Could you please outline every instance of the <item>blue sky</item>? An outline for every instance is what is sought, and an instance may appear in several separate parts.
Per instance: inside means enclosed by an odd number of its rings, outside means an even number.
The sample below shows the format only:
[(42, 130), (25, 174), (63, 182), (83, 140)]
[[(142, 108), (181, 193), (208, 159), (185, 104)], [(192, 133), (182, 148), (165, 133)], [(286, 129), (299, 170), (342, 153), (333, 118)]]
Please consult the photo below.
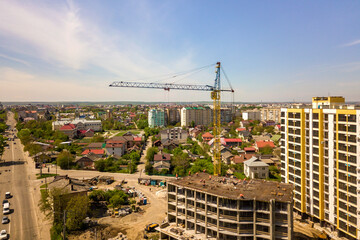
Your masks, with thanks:
[[(208, 92), (197, 92), (173, 91), (167, 93), (161, 90), (114, 88), (107, 87), (112, 81), (130, 81), (149, 78), (144, 81), (154, 81), (156, 76), (192, 69), (221, 61), (224, 68), (235, 90), (235, 101), (310, 101), (312, 96), (342, 95), (349, 101), (360, 100), (360, 1), (199, 1), (149, 1), (10, 1), (0, 1), (0, 101), (188, 101), (210, 100)], [(213, 84), (215, 75), (214, 68), (209, 68), (197, 74), (183, 79), (178, 83)], [(224, 94), (224, 100), (230, 100), (229, 96)]]

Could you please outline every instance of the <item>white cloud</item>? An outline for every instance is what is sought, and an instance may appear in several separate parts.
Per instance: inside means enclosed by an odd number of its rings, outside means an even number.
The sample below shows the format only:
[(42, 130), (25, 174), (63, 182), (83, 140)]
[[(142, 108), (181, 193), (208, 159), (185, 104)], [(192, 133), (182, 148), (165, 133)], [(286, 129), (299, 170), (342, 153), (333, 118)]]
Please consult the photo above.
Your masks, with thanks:
[(4, 58), (15, 62), (20, 63), (27, 66), (31, 66), (30, 65), (29, 63), (25, 61), (14, 57), (8, 56), (4, 54), (1, 54), (0, 52), (0, 58)]
[(342, 47), (347, 47), (354, 46), (360, 44), (360, 39), (358, 40), (356, 40), (342, 45)]
[[(102, 68), (111, 73), (123, 78), (130, 76), (136, 77), (140, 77), (156, 75), (160, 73), (166, 73), (174, 71), (155, 61), (154, 62), (150, 52), (147, 57), (141, 47), (136, 45), (117, 28), (117, 37), (113, 37), (114, 32), (102, 32), (101, 26), (97, 26), (95, 22), (87, 22), (80, 17), (81, 9), (77, 8), (73, 2), (69, 0), (66, 5), (58, 6), (50, 6), (12, 1), (0, 1), (0, 35), (7, 44), (11, 46), (11, 51), (20, 52), (35, 58), (39, 58), (54, 65), (58, 65), (72, 69), (77, 70), (89, 69), (94, 66)], [(185, 63), (191, 61), (191, 54), (186, 54), (186, 56), (180, 56)], [(184, 57), (189, 58), (184, 61)]]

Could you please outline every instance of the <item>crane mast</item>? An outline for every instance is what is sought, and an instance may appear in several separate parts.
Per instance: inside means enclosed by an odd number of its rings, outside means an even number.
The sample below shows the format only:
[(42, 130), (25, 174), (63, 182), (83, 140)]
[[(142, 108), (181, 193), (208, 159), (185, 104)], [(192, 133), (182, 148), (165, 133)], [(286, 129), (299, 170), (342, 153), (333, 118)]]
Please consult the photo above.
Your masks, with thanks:
[(114, 82), (108, 86), (111, 87), (119, 87), (142, 88), (146, 88), (163, 89), (169, 91), (170, 89), (177, 90), (186, 90), (207, 91), (211, 91), (211, 98), (213, 101), (213, 128), (214, 142), (213, 155), (214, 175), (221, 175), (221, 144), (220, 140), (221, 128), (221, 92), (234, 92), (233, 88), (229, 89), (221, 89), (220, 75), (221, 63), (217, 61), (216, 68), (216, 76), (214, 86), (206, 85), (179, 84), (165, 83), (156, 83), (134, 82), (130, 82), (120, 81)]
[(220, 62), (218, 62), (216, 66), (216, 75), (214, 87), (213, 91), (211, 93), (211, 97), (213, 100), (213, 128), (214, 142), (213, 155), (214, 175), (216, 176), (221, 175), (221, 144), (220, 140), (221, 128), (221, 97), (220, 76)]

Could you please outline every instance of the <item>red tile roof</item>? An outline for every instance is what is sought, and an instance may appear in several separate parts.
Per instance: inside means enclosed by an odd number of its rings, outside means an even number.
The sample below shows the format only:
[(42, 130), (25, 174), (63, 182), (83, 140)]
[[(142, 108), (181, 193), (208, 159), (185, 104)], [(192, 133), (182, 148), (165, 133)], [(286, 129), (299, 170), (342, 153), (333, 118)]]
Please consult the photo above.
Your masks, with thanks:
[(257, 150), (253, 147), (244, 147), (244, 151), (255, 151)]
[(203, 139), (204, 137), (207, 138), (213, 138), (214, 137), (211, 133), (207, 132), (202, 135)]
[(237, 128), (236, 130), (239, 132), (244, 131), (246, 131), (246, 128)]
[(104, 154), (104, 149), (87, 149), (83, 151), (82, 154), (82, 155), (86, 155), (90, 153), (93, 153), (97, 155), (101, 155)]
[(256, 144), (257, 148), (261, 149), (259, 148), (269, 147), (274, 148), (275, 146), (273, 142), (271, 141), (257, 141)]
[(231, 142), (242, 142), (242, 140), (238, 138), (226, 138), (224, 139), (226, 143)]
[(243, 163), (245, 161), (250, 159), (252, 157), (257, 155), (254, 154), (241, 154), (238, 156), (239, 155), (235, 155), (232, 159), (232, 161), (236, 164)]
[(63, 126), (59, 129), (62, 130), (72, 130), (76, 128), (77, 127), (73, 124), (67, 124)]
[(154, 161), (170, 161), (171, 159), (171, 158), (170, 154), (155, 154), (154, 157)]
[(108, 142), (105, 147), (106, 148), (122, 148), (123, 147), (123, 143), (110, 143)]
[(140, 137), (134, 137), (134, 141), (141, 142), (142, 140), (142, 138)]

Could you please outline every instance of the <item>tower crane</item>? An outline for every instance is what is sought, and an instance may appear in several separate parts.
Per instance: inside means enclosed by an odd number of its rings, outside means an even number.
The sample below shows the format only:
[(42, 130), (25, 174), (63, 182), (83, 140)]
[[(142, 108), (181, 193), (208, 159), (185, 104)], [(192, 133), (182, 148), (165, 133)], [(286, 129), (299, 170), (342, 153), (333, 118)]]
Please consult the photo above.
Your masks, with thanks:
[(215, 176), (221, 175), (221, 144), (220, 140), (221, 128), (221, 92), (235, 92), (229, 83), (230, 89), (221, 89), (220, 73), (221, 63), (217, 61), (216, 68), (216, 76), (214, 86), (208, 85), (177, 84), (169, 83), (156, 83), (136, 82), (116, 81), (109, 85), (109, 87), (119, 87), (142, 88), (146, 88), (163, 89), (169, 91), (170, 89), (179, 90), (211, 91), (211, 98), (213, 101), (213, 122), (214, 130), (213, 128), (214, 142), (213, 156), (214, 174)]

